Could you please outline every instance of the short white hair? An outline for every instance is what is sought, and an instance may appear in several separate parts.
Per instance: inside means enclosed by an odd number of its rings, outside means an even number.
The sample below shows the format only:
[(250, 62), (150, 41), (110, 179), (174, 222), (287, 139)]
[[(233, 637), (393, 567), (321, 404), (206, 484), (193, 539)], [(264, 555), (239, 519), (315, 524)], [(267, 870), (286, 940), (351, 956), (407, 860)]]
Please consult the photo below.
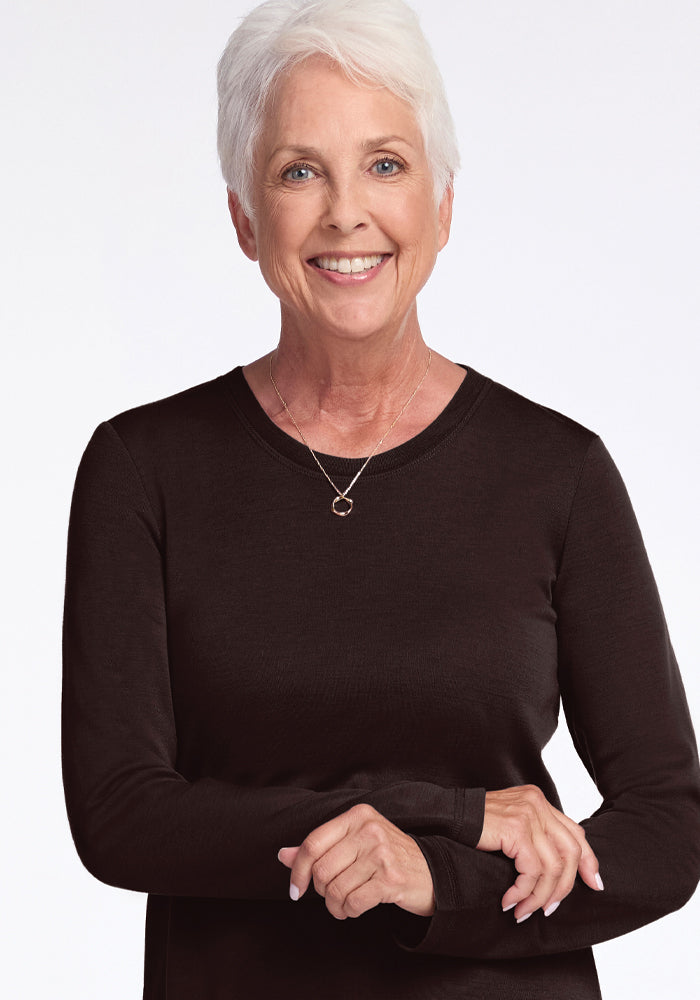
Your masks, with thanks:
[(321, 53), (339, 65), (349, 78), (358, 85), (382, 86), (410, 104), (423, 137), (426, 153), (433, 165), (435, 199), (437, 204), (460, 166), (458, 145), (442, 79), (415, 12), (401, 0), (267, 0), (251, 11), (230, 37), (218, 65), (218, 150), (222, 173), (228, 187), (237, 195), (246, 214), (252, 218), (253, 164), (256, 144), (262, 129), (266, 103), (280, 74), (305, 59)]

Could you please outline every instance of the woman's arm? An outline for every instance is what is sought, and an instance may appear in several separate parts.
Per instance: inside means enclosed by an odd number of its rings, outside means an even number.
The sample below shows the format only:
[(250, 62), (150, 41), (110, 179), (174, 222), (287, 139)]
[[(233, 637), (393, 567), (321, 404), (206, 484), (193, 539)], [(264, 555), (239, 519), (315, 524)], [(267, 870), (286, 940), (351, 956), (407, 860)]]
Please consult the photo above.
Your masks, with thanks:
[(577, 751), (605, 800), (595, 814), (581, 823), (599, 863), (605, 890), (597, 893), (577, 879), (573, 890), (549, 918), (538, 911), (520, 925), (501, 909), (500, 900), (513, 881), (513, 863), (501, 854), (485, 853), (440, 835), (415, 836), (432, 872), (437, 908), (432, 918), (397, 914), (398, 943), (418, 952), (497, 959), (570, 951), (621, 935), (680, 907), (691, 897), (700, 877), (700, 773), (697, 750), (683, 686), (670, 641), (659, 597), (637, 522), (621, 477), (599, 438), (590, 447), (573, 503), (553, 599), (557, 617), (560, 688), (567, 721)]
[(441, 835), (475, 845), (482, 829), (484, 792), (406, 781), (375, 789), (346, 788), (320, 792), (298, 787), (242, 787), (211, 778), (189, 781), (178, 772), (176, 728), (171, 697), (160, 531), (134, 463), (112, 425), (103, 421), (91, 437), (77, 470), (69, 523), (63, 633), (62, 753), (66, 802), (71, 829), (80, 858), (91, 873), (110, 885), (163, 894), (246, 898), (288, 898), (288, 873), (276, 857), (280, 847), (301, 842), (312, 829), (360, 802), (367, 802), (408, 833)]

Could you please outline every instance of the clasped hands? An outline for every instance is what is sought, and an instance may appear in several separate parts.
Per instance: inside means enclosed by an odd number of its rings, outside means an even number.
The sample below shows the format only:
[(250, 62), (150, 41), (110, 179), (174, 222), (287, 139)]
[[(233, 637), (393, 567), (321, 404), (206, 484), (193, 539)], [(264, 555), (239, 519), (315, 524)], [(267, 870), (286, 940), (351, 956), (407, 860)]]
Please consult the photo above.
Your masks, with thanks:
[[(325, 898), (327, 910), (337, 919), (357, 917), (380, 903), (393, 903), (414, 914), (428, 917), (436, 911), (432, 877), (426, 860), (416, 841), (367, 803), (360, 803), (312, 831), (299, 846), (281, 848), (277, 859), (291, 870), (290, 895), (295, 901), (305, 893), (312, 879), (317, 893)], [(551, 805), (538, 787), (528, 785), (486, 792), (484, 825), (477, 849), (490, 852), (500, 851), (513, 860), (518, 875), (501, 900), (503, 911), (512, 910), (519, 924), (540, 908), (549, 917), (573, 888), (577, 873), (592, 890), (603, 890), (597, 858), (588, 844), (582, 827)]]

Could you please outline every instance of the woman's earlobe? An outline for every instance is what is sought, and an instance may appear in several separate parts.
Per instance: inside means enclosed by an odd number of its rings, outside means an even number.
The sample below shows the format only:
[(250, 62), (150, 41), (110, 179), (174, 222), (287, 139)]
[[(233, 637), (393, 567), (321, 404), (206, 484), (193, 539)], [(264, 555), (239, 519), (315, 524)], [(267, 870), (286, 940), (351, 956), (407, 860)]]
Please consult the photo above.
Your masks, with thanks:
[(228, 203), (230, 215), (237, 234), (239, 245), (248, 258), (254, 261), (258, 261), (257, 244), (254, 230), (250, 219), (244, 210), (237, 194), (228, 188)]

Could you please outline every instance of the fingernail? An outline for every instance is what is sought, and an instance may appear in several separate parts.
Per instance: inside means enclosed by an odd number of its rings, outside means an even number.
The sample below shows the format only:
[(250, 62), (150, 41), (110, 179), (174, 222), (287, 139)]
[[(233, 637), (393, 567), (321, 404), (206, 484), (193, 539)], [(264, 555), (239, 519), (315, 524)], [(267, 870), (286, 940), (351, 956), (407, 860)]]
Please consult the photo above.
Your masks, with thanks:
[(299, 891), (298, 887), (294, 884), (290, 882), (290, 891), (289, 889), (291, 899), (295, 901), (299, 900)]
[(509, 911), (515, 907), (518, 904), (514, 903), (508, 906), (503, 908), (504, 913)]
[(284, 851), (284, 848), (282, 848), (278, 851), (277, 856), (278, 860), (281, 861), (281, 857), (280, 856), (283, 849)]
[(544, 916), (547, 917), (554, 913), (560, 905), (560, 900), (550, 905), (544, 912)]
[(515, 921), (519, 924), (527, 920), (532, 914), (533, 913), (529, 913), (519, 918)]
[(604, 889), (604, 885), (601, 878), (599, 873), (596, 873), (595, 878), (595, 880), (599, 890), (603, 890)]

